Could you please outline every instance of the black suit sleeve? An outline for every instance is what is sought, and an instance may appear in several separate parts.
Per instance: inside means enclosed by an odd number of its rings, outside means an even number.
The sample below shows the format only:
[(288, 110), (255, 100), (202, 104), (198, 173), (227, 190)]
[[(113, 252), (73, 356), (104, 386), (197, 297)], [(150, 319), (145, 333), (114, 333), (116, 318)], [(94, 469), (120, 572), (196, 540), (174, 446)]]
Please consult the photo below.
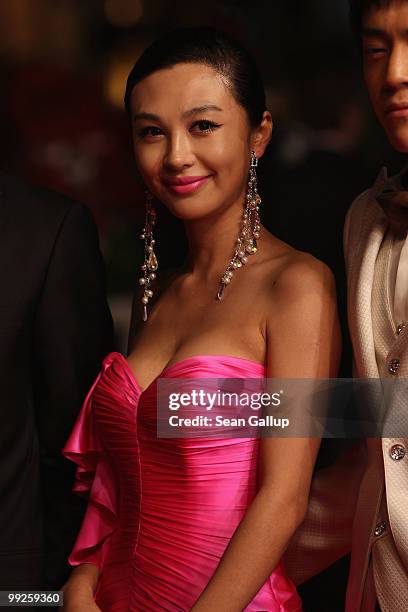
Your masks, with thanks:
[(66, 578), (69, 571), (67, 558), (79, 529), (85, 504), (71, 492), (75, 467), (61, 455), (61, 450), (69, 434), (87, 392), (98, 372), (103, 358), (112, 348), (113, 341), (111, 316), (106, 300), (104, 263), (100, 252), (96, 227), (88, 209), (74, 203), (69, 208), (59, 229), (49, 263), (35, 319), (33, 364), (35, 392), (35, 407), (41, 457), (41, 479), (45, 543), (44, 587), (59, 588)]

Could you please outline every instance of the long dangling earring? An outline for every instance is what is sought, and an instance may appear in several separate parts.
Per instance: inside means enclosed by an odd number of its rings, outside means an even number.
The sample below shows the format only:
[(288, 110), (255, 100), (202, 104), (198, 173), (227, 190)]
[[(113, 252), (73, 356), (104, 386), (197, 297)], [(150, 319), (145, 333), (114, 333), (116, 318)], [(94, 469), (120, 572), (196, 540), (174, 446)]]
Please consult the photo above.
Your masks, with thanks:
[(235, 270), (246, 264), (248, 260), (248, 256), (257, 252), (257, 241), (260, 236), (260, 225), (259, 208), (261, 199), (257, 191), (257, 179), (256, 168), (258, 164), (258, 160), (253, 150), (251, 156), (245, 205), (240, 234), (238, 238), (234, 254), (221, 279), (217, 294), (217, 299), (222, 300), (224, 296), (226, 286), (231, 282)]
[(158, 262), (154, 250), (155, 241), (153, 237), (153, 226), (155, 225), (156, 217), (156, 211), (152, 203), (153, 197), (151, 193), (146, 190), (146, 205), (145, 224), (141, 234), (140, 238), (144, 240), (144, 262), (141, 268), (143, 275), (139, 280), (139, 284), (143, 287), (143, 295), (141, 299), (143, 306), (143, 321), (147, 321), (148, 316), (147, 311), (147, 305), (150, 299), (153, 295), (153, 292), (150, 288), (151, 283), (156, 277), (156, 271), (158, 267)]

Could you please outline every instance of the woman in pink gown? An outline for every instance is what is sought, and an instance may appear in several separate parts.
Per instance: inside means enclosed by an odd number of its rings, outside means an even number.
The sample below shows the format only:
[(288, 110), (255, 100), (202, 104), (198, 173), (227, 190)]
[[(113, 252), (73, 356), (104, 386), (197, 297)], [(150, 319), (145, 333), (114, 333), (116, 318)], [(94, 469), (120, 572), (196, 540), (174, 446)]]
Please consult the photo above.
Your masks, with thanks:
[[(216, 379), (313, 378), (334, 376), (338, 362), (339, 338), (333, 278), (321, 263), (279, 241), (260, 225), (255, 167), (271, 136), (271, 116), (266, 109), (262, 83), (252, 59), (233, 39), (211, 28), (192, 28), (168, 34), (145, 51), (129, 75), (125, 101), (132, 123), (135, 157), (140, 176), (148, 190), (144, 231), (145, 257), (140, 282), (142, 289), (141, 308), (134, 311), (129, 358), (115, 352), (106, 357), (101, 371), (87, 397), (63, 453), (78, 465), (75, 491), (89, 499), (87, 512), (69, 561), (75, 568), (64, 588), (66, 612), (184, 611), (203, 612), (301, 612), (301, 601), (280, 560), (292, 534), (303, 519), (319, 440), (306, 438), (206, 437), (157, 437), (157, 399), (159, 379)], [(153, 229), (155, 217), (152, 196), (184, 221), (190, 248), (186, 266), (168, 278), (150, 307), (157, 267)]]

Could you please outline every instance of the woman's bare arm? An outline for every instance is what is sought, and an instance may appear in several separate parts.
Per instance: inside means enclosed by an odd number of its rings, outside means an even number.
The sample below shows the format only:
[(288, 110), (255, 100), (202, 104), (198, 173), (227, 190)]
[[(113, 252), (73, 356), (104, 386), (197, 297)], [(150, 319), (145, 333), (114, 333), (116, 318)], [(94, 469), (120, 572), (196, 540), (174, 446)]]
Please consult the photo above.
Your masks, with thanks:
[[(212, 578), (194, 606), (191, 612), (240, 612), (254, 597), (281, 559), (291, 537), (303, 519), (306, 511), (312, 473), (321, 439), (311, 438), (273, 438), (261, 439), (260, 458), (260, 483), (259, 490), (229, 544)], [(338, 366), (341, 342), (337, 315), (335, 287), (331, 272), (321, 263), (308, 256), (301, 255), (280, 276), (271, 291), (271, 311), (267, 321), (267, 376), (273, 378), (328, 378), (336, 375)]]
[(101, 609), (95, 604), (94, 595), (98, 580), (99, 572), (98, 568), (95, 564), (89, 563), (84, 563), (74, 568), (68, 580), (63, 587), (64, 601), (63, 612), (97, 612)]

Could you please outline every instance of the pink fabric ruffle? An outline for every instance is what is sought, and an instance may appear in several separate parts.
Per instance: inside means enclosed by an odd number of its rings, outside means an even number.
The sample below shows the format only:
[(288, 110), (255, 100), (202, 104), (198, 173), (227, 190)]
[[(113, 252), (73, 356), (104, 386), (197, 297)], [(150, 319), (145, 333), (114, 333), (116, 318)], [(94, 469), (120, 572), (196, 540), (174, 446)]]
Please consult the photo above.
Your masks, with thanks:
[(94, 390), (98, 384), (103, 373), (111, 364), (114, 357), (112, 353), (104, 360), (102, 369), (88, 393), (73, 429), (63, 449), (64, 456), (77, 464), (76, 478), (73, 487), (73, 491), (88, 499), (88, 507), (74, 548), (68, 560), (71, 565), (78, 565), (85, 562), (96, 564), (101, 570), (109, 549), (109, 538), (114, 532), (118, 515), (118, 492), (111, 462), (103, 447), (92, 408), (92, 401)]

